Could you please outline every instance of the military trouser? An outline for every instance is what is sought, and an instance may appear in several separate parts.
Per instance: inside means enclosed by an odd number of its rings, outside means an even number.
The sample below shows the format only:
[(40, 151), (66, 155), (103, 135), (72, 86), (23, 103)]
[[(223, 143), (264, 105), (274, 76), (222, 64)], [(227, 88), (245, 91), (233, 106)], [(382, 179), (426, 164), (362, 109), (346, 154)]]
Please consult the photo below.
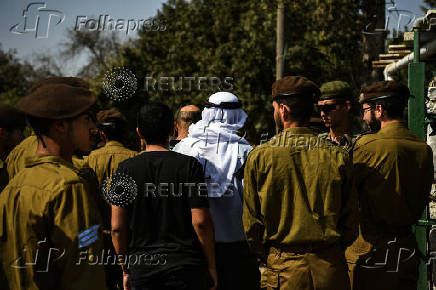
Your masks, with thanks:
[(268, 290), (276, 289), (289, 290), (345, 290), (350, 289), (350, 284), (347, 272), (347, 266), (343, 250), (338, 246), (334, 245), (314, 252), (296, 253), (281, 250), (277, 248), (271, 247), (268, 255), (266, 267), (262, 273), (262, 277), (263, 287)]
[(419, 255), (417, 250), (415, 237), (410, 234), (402, 237), (386, 237), (374, 239), (372, 243), (365, 241), (360, 234), (358, 238), (346, 251), (346, 258), (348, 263), (350, 279), (353, 290), (402, 290), (406, 290), (416, 289), (416, 285), (418, 277), (418, 271)]

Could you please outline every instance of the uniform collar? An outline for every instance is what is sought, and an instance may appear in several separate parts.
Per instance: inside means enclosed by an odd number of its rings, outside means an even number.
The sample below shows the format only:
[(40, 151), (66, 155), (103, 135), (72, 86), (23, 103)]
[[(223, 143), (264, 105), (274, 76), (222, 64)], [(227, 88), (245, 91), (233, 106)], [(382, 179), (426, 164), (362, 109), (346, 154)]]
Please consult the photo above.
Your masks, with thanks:
[(286, 132), (288, 134), (314, 134), (312, 130), (310, 128), (306, 127), (291, 127), (293, 128), (289, 128), (285, 129), (280, 133), (277, 135), (284, 134)]
[(393, 122), (386, 125), (382, 128), (380, 129), (378, 133), (382, 133), (397, 129), (407, 129), (405, 122), (401, 121), (395, 121), (397, 122)]
[(111, 140), (113, 141), (109, 141), (105, 144), (105, 148), (106, 146), (110, 147), (111, 146), (124, 147), (123, 144), (117, 141)]
[(73, 165), (73, 164), (69, 162), (58, 156), (54, 155), (42, 154), (43, 155), (38, 154), (32, 156), (26, 157), (25, 161), (26, 167), (31, 167), (46, 163), (49, 163), (54, 164), (58, 166), (62, 165), (70, 168), (74, 170), (76, 170)]

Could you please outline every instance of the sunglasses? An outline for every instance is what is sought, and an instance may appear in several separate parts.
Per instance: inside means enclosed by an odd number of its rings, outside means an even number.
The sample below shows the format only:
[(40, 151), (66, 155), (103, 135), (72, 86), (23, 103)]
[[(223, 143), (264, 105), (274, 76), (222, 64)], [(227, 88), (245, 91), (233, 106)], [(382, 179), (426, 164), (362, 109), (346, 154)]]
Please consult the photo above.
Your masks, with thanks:
[(333, 110), (336, 110), (336, 106), (339, 104), (326, 104), (324, 105), (317, 105), (317, 110), (321, 112), (322, 111), (326, 113), (328, 113)]

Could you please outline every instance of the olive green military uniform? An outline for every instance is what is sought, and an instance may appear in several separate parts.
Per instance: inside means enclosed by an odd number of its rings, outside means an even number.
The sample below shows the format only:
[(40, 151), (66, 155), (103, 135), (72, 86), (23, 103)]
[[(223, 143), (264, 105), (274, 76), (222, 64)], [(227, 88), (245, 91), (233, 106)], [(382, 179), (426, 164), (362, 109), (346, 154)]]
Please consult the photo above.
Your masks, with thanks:
[[(111, 177), (116, 171), (120, 163), (129, 158), (136, 156), (138, 153), (134, 151), (128, 149), (123, 146), (120, 142), (114, 141), (108, 141), (104, 147), (98, 149), (91, 152), (88, 158), (88, 164), (91, 169), (95, 172), (98, 182), (100, 190), (103, 183), (106, 179)], [(101, 197), (99, 200), (99, 207), (102, 211), (102, 215), (104, 220), (104, 227), (106, 230), (110, 230), (110, 225), (111, 215), (110, 206)]]
[[(36, 155), (36, 153), (38, 146), (38, 141), (37, 136), (31, 135), (25, 139), (10, 152), (6, 160), (7, 170), (10, 180), (21, 170), (25, 168), (26, 162), (26, 158)], [(84, 172), (89, 167), (87, 161), (87, 156), (80, 158), (73, 156), (72, 158), (73, 164), (76, 168), (81, 169), (85, 169)], [(87, 174), (91, 174), (88, 170)]]
[[(96, 186), (90, 183), (83, 173), (71, 163), (58, 156), (48, 154), (36, 155), (38, 140), (33, 136), (25, 140), (10, 158), (14, 176), (0, 196), (0, 242), (1, 264), (0, 279), (5, 288), (16, 289), (105, 289), (105, 274), (102, 265), (105, 261), (97, 261), (97, 255), (102, 258), (102, 241), (101, 228), (102, 220), (94, 199)], [(76, 117), (88, 111), (97, 100), (90, 91), (87, 83), (80, 79), (72, 78), (51, 78), (43, 80), (32, 88), (29, 95), (19, 100), (17, 107), (27, 115), (36, 134), (41, 134), (39, 124), (34, 118), (41, 118), (47, 120), (64, 120)]]
[(9, 154), (6, 160), (8, 175), (11, 180), (20, 170), (25, 168), (25, 161), (26, 157), (35, 156), (38, 145), (38, 141), (36, 135), (31, 135), (25, 139), (12, 150)]
[(325, 132), (318, 135), (319, 137), (324, 138), (332, 142), (333, 142), (339, 146), (340, 146), (346, 150), (346, 151), (350, 152), (351, 149), (353, 144), (356, 139), (356, 136), (354, 135), (350, 135), (346, 134), (343, 136), (339, 136), (334, 140), (331, 136), (329, 132)]
[[(100, 254), (102, 250), (102, 242), (101, 231), (97, 235), (98, 239), (93, 243), (84, 247), (79, 246), (79, 234), (96, 225), (101, 225), (102, 221), (94, 201), (88, 194), (92, 188), (73, 165), (59, 157), (50, 155), (36, 155), (27, 159), (27, 167), (19, 172), (6, 188), (0, 196), (0, 249), (2, 265), (2, 269), (8, 280), (6, 288), (15, 289), (105, 289), (105, 276), (103, 266), (94, 263), (97, 256), (88, 256), (88, 254)], [(51, 263), (47, 262), (51, 257)]]
[(135, 151), (130, 150), (123, 146), (120, 142), (116, 141), (108, 141), (104, 147), (98, 149), (91, 152), (89, 156), (88, 161), (89, 167), (93, 169), (97, 176), (98, 181), (101, 187), (104, 180), (111, 177), (116, 171), (120, 163), (129, 158), (135, 157), (138, 153)]
[[(393, 122), (382, 128), (378, 133), (366, 135), (359, 139), (354, 147), (353, 160), (355, 168), (355, 181), (359, 196), (361, 213), (360, 232), (359, 237), (346, 253), (353, 281), (354, 289), (416, 289), (418, 254), (410, 255), (415, 248), (415, 240), (410, 227), (419, 219), (428, 201), (429, 194), (433, 178), (432, 150), (407, 128), (405, 123), (399, 122)], [(404, 251), (398, 265), (398, 255), (400, 247), (411, 251)], [(390, 255), (385, 266), (379, 264), (384, 261), (388, 248)]]
[(352, 164), (348, 152), (326, 140), (315, 135), (309, 128), (287, 128), (268, 142), (257, 147), (249, 154), (244, 171), (244, 196), (243, 223), (248, 242), (253, 252), (266, 262), (266, 269), (262, 274), (262, 280), (266, 281), (267, 289), (350, 289), (344, 253), (344, 249), (351, 244), (357, 235), (357, 197), (352, 185)]

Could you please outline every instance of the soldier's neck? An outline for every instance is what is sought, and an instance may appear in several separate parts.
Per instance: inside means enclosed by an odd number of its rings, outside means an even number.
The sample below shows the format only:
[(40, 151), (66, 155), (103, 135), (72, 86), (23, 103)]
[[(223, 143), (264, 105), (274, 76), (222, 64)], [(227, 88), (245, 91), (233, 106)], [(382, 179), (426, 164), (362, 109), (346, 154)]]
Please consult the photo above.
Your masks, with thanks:
[(36, 154), (42, 155), (46, 155), (45, 154), (58, 156), (62, 158), (67, 161), (72, 163), (72, 158), (73, 152), (72, 148), (61, 147), (61, 146), (52, 139), (44, 136), (42, 136), (44, 144), (39, 139), (38, 141), (38, 145), (37, 149)]
[(399, 122), (403, 122), (403, 120), (401, 119), (392, 119), (388, 120), (381, 120), (380, 122), (381, 128), (382, 128), (389, 124)]
[(337, 137), (342, 137), (346, 135), (346, 134), (350, 134), (350, 130), (349, 121), (347, 120), (343, 122), (342, 122), (340, 126), (333, 128), (331, 126), (329, 134), (332, 139), (336, 138)]
[(283, 129), (293, 128), (300, 127), (309, 127), (309, 122), (292, 121), (286, 121), (288, 122), (283, 122)]

